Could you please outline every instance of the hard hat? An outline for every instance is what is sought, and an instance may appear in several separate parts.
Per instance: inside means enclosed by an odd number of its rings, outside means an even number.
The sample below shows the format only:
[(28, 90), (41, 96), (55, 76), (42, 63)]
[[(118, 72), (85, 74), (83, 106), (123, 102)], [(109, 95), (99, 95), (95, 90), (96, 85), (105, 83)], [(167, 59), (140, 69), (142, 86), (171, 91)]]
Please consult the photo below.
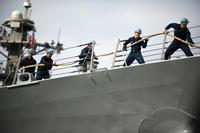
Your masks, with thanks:
[(54, 54), (54, 50), (53, 49), (49, 49), (48, 48), (47, 53)]
[(140, 28), (136, 28), (138, 29), (135, 29), (135, 33), (140, 33), (141, 35), (142, 31)]
[(28, 54), (33, 54), (34, 52), (34, 51), (31, 47), (28, 51)]
[(190, 21), (186, 18), (182, 18), (180, 21), (181, 24), (183, 24), (187, 25), (189, 22)]
[(12, 12), (10, 17), (12, 21), (13, 20), (22, 20), (23, 19), (23, 15), (20, 11), (16, 10)]

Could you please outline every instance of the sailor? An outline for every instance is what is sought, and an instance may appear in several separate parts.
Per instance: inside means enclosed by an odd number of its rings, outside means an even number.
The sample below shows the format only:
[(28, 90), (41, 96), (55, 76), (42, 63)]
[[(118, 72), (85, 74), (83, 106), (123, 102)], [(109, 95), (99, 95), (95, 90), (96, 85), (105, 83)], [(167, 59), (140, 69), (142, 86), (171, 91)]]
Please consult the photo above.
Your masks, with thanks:
[(54, 52), (52, 49), (50, 49), (47, 51), (47, 55), (42, 57), (41, 60), (39, 64), (41, 64), (41, 66), (38, 66), (36, 80), (39, 80), (46, 79), (50, 78), (49, 70), (53, 69), (52, 68), (52, 66), (56, 66), (56, 63), (53, 63), (53, 62), (52, 58), (51, 58)]
[[(88, 43), (86, 47), (82, 49), (80, 56), (79, 54), (79, 59), (81, 59), (79, 62), (79, 64), (78, 71), (87, 72), (88, 68), (89, 70), (91, 58), (92, 52), (92, 43)], [(98, 63), (97, 61), (93, 61), (93, 68), (96, 69), (98, 64)], [(98, 59), (94, 53), (93, 52), (94, 58), (94, 59), (98, 60)]]
[[(137, 60), (139, 64), (145, 63), (145, 62), (141, 53), (141, 45), (144, 48), (146, 48), (148, 40), (147, 38), (145, 41), (142, 41), (138, 43), (131, 46), (131, 51), (128, 56), (123, 66), (130, 66), (136, 58), (136, 60)], [(123, 45), (123, 49), (121, 50), (126, 51), (127, 51), (127, 46), (129, 43), (133, 44), (133, 43), (138, 41), (142, 39), (140, 36), (142, 32), (143, 31), (139, 28), (137, 29), (136, 29), (133, 37), (131, 37), (126, 41), (125, 42)]]
[[(36, 64), (36, 60), (34, 59), (32, 55), (34, 54), (34, 50), (33, 49), (29, 49), (28, 52), (28, 56), (23, 59), (22, 60), (20, 63), (20, 68), (29, 66), (34, 65)], [(24, 72), (27, 72), (32, 74), (34, 78), (35, 74), (35, 66), (29, 68), (25, 68)]]
[[(180, 20), (180, 24), (174, 23), (170, 23), (167, 27), (166, 25), (165, 32), (169, 32), (167, 30), (171, 28), (175, 29), (174, 30), (174, 36), (175, 36), (185, 41), (186, 40), (191, 43), (194, 44), (193, 40), (191, 39), (191, 35), (189, 30), (188, 30), (187, 26), (189, 22), (187, 18), (183, 18)], [(174, 39), (170, 45), (167, 49), (165, 53), (164, 59), (167, 60), (169, 59), (174, 52), (180, 48), (182, 49), (186, 56), (193, 56), (193, 55), (188, 45), (181, 42), (181, 41)]]

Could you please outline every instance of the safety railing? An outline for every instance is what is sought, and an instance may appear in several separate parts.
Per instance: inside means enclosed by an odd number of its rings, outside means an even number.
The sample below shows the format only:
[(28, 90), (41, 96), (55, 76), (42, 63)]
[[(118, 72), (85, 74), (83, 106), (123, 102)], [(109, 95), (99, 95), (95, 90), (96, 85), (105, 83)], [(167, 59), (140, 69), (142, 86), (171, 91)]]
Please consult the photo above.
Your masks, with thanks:
[[(51, 71), (51, 75), (52, 77), (57, 76), (55, 77), (66, 75), (75, 74), (73, 73), (78, 73), (82, 72), (79, 67), (83, 67), (83, 64), (78, 63), (82, 61), (86, 63), (86, 59), (87, 61), (89, 58), (89, 63), (90, 63), (88, 67), (87, 65), (86, 71), (93, 71), (93, 64), (94, 66), (93, 62), (95, 61), (94, 48), (96, 44), (96, 43), (97, 42), (93, 41), (89, 43), (88, 43), (75, 46), (69, 47), (70, 48), (66, 48), (63, 50), (68, 50), (73, 49), (79, 47), (81, 48), (89, 44), (91, 45), (91, 47), (89, 51), (91, 50), (91, 55), (88, 59), (87, 55), (84, 59), (78, 59), (79, 55), (72, 56), (58, 59), (54, 60), (55, 61), (57, 62), (57, 67), (54, 67)], [(81, 50), (80, 48), (80, 50), (79, 53)], [(63, 63), (58, 63), (61, 62)], [(88, 54), (89, 56), (89, 53)]]
[[(147, 36), (144, 36), (142, 40), (149, 38), (150, 40), (148, 44), (146, 49), (142, 49), (142, 54), (146, 63), (150, 62), (154, 62), (163, 61), (163, 57), (167, 48), (172, 41), (172, 39), (179, 39), (171, 35), (172, 30), (171, 32), (167, 34), (163, 32)], [(76, 55), (72, 56), (66, 57), (56, 59), (54, 60), (57, 64), (58, 65), (51, 70), (51, 76), (54, 77), (59, 77), (67, 75), (75, 74), (79, 72), (76, 68), (80, 66), (79, 61), (82, 61), (78, 58), (79, 56), (80, 55)], [(123, 43), (127, 40), (121, 40), (119, 39), (116, 45), (115, 51), (99, 55), (95, 55), (98, 57), (110, 56), (111, 54), (113, 57), (112, 66), (110, 67), (121, 67), (125, 61), (125, 60), (129, 53), (130, 49), (131, 46), (128, 46), (128, 51), (122, 51)], [(90, 64), (89, 71), (93, 71), (92, 64), (92, 63), (94, 59), (94, 47), (96, 43), (95, 41), (88, 43), (74, 46), (66, 48), (63, 49), (66, 50), (70, 50), (76, 48), (82, 48), (88, 44), (92, 44), (92, 52)], [(191, 47), (191, 50), (194, 55), (200, 55), (200, 48), (199, 50), (200, 45), (198, 45), (200, 42), (200, 36), (198, 31), (197, 35), (196, 35), (191, 38), (195, 41), (195, 46)], [(171, 56), (172, 60), (174, 58), (180, 58), (186, 55), (181, 51), (183, 50), (178, 50)], [(200, 28), (200, 26), (195, 26), (190, 28), (190, 30), (196, 29)], [(24, 69), (28, 67), (36, 67), (44, 64), (39, 64), (32, 66), (28, 66), (22, 69)], [(151, 41), (155, 38), (162, 41), (159, 42), (155, 41)], [(183, 42), (189, 45), (194, 45), (187, 42)], [(164, 37), (163, 41), (159, 38), (162, 37), (163, 39), (163, 35)], [(137, 64), (136, 60), (133, 64), (133, 65)], [(132, 46), (133, 45), (137, 43), (136, 41)], [(193, 33), (192, 30), (191, 33)]]
[[(195, 44), (192, 44), (183, 40), (181, 40), (175, 36), (170, 33), (174, 31), (169, 31), (171, 32), (165, 32), (156, 34), (148, 36), (144, 36), (142, 40), (144, 40), (148, 38), (150, 39), (149, 43), (147, 45), (147, 48), (142, 50), (141, 52), (143, 56), (146, 63), (163, 61), (165, 52), (168, 46), (171, 44), (172, 40), (173, 38), (182, 42), (186, 45), (189, 45), (192, 52), (194, 56), (199, 55), (200, 55), (200, 47), (199, 42), (200, 44), (200, 39), (199, 32), (197, 33), (198, 35), (192, 37), (193, 41), (194, 39)], [(121, 40), (119, 39), (116, 45), (116, 47), (113, 58), (112, 67), (122, 67), (124, 63), (126, 63), (125, 58), (129, 55), (130, 49), (131, 48), (126, 49), (129, 51), (122, 51), (123, 43), (127, 40)], [(185, 55), (182, 50), (178, 49), (171, 57), (171, 59), (185, 57)], [(164, 38), (163, 41), (164, 42), (160, 42), (150, 43), (151, 42), (151, 38), (157, 36), (161, 36)], [(188, 29), (192, 30), (195, 29), (200, 28), (200, 26), (195, 26)], [(137, 45), (137, 42), (131, 45), (127, 46), (130, 47), (133, 45)], [(138, 64), (136, 60), (133, 64), (134, 65)]]

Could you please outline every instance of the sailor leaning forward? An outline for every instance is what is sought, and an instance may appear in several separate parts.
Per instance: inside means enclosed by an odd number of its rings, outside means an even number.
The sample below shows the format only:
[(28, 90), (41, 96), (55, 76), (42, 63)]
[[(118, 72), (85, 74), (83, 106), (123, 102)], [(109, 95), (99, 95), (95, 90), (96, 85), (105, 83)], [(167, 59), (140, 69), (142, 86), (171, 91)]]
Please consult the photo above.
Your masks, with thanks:
[[(180, 20), (180, 24), (174, 23), (170, 23), (167, 27), (166, 25), (165, 32), (169, 32), (167, 30), (171, 28), (175, 29), (174, 30), (174, 36), (175, 36), (185, 41), (186, 40), (191, 43), (194, 44), (193, 40), (192, 40), (190, 32), (187, 27), (187, 26), (189, 22), (187, 18), (183, 18)], [(174, 39), (170, 45), (167, 49), (165, 53), (165, 55), (164, 59), (167, 60), (169, 59), (174, 52), (180, 48), (182, 49), (186, 56), (193, 56), (193, 55), (188, 45), (185, 44), (178, 40)]]

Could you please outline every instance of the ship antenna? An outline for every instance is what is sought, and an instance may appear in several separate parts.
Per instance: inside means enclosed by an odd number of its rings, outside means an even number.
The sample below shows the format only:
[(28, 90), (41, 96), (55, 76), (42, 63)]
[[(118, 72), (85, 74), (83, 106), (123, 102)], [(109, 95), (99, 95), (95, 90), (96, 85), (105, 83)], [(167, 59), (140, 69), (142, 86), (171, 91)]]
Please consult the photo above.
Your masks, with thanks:
[(59, 27), (58, 32), (57, 43), (59, 43), (60, 33), (61, 33), (61, 29)]
[(31, 5), (30, 0), (25, 0), (23, 5), (25, 9), (24, 15), (24, 19), (25, 17), (27, 20), (28, 16), (28, 12), (30, 7), (31, 9)]

